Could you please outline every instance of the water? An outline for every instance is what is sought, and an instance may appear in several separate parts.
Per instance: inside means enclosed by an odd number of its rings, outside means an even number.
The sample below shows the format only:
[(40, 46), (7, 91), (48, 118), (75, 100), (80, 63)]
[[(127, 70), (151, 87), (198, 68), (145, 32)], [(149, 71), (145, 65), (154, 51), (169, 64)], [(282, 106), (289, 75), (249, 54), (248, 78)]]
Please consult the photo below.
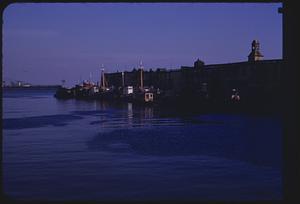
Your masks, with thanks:
[(115, 105), (96, 101), (58, 100), (53, 97), (54, 90), (4, 90), (3, 97), (3, 176), (5, 194), (12, 199), (31, 200), (110, 200), (114, 201), (139, 200), (174, 200), (178, 201), (203, 200), (282, 200), (282, 181), (281, 168), (282, 152), (281, 145), (282, 127), (280, 118), (273, 116), (261, 116), (213, 114), (199, 115), (169, 115), (162, 110), (151, 107), (138, 107), (130, 103)]

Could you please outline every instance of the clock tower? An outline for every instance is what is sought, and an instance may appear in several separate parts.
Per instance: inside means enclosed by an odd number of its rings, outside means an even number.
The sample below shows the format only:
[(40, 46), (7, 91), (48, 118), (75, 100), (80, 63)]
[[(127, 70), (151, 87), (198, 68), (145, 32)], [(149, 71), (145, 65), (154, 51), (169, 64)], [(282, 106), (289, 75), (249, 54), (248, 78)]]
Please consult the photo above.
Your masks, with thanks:
[(263, 56), (260, 52), (259, 49), (259, 41), (257, 40), (253, 40), (251, 46), (251, 51), (249, 55), (248, 56), (248, 61), (250, 62), (262, 60)]

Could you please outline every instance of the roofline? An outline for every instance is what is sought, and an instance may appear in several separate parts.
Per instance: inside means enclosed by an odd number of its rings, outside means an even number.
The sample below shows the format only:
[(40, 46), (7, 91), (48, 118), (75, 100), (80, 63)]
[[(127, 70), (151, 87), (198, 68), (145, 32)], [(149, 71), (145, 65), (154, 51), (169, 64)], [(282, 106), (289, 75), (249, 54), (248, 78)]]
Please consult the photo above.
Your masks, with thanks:
[[(237, 62), (230, 63), (214, 64), (209, 64), (203, 65), (203, 68), (211, 68), (223, 66), (236, 65), (249, 64), (253, 64), (270, 63), (274, 63), (283, 62), (283, 59), (269, 59), (267, 60), (262, 60), (251, 62), (247, 61)], [(188, 67), (193, 68), (193, 66), (182, 66), (179, 68), (175, 69), (161, 68), (156, 68), (159, 69), (165, 69), (160, 71), (164, 71), (169, 72), (181, 71), (181, 68), (182, 67)], [(105, 73), (108, 74), (120, 74), (123, 72), (109, 72), (111, 73)], [(124, 72), (131, 73), (134, 71), (123, 71)], [(149, 72), (149, 70), (144, 70), (144, 72)], [(153, 72), (156, 72), (154, 69)]]
[(217, 66), (224, 65), (224, 66), (228, 65), (232, 65), (234, 64), (236, 65), (241, 64), (256, 63), (272, 62), (281, 62), (284, 60), (282, 59), (270, 59), (268, 60), (261, 60), (253, 62), (246, 61), (238, 62), (229, 63), (217, 64), (212, 64), (204, 65), (204, 67)]

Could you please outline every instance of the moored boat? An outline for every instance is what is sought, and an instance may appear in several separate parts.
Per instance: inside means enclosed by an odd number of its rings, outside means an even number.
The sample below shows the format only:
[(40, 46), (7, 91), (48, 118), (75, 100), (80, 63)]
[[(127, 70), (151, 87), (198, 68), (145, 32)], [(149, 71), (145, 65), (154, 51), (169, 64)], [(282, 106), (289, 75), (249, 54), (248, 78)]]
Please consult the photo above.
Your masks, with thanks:
[(74, 97), (72, 90), (61, 86), (62, 87), (60, 87), (57, 89), (55, 94), (54, 95), (56, 98), (61, 99), (69, 99)]

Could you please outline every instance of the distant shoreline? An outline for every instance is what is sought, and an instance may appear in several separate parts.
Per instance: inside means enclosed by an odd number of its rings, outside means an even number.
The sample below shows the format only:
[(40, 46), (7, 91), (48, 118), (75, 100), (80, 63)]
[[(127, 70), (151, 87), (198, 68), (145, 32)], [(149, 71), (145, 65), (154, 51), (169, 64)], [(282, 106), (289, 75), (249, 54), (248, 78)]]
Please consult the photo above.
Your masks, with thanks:
[(18, 87), (20, 86), (7, 86), (1, 88), (3, 89), (45, 89), (54, 88), (52, 89), (57, 88), (61, 87), (59, 86), (61, 85), (34, 85), (32, 86), (26, 87), (22, 86)]

